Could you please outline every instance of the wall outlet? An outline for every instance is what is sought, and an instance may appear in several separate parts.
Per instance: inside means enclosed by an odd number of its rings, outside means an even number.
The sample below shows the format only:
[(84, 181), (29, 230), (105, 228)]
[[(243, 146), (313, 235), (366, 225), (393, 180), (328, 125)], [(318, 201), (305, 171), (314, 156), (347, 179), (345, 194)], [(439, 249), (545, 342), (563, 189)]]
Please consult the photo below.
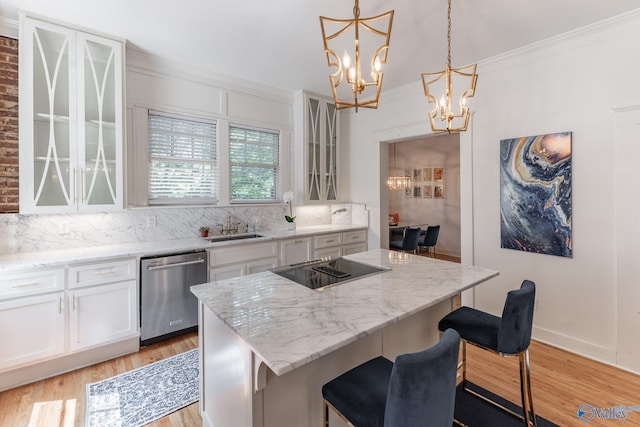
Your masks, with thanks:
[(150, 215), (148, 216), (147, 217), (147, 228), (152, 228), (157, 226), (157, 220), (155, 215)]
[(58, 224), (58, 234), (61, 235), (66, 235), (70, 234), (70, 223), (65, 221)]

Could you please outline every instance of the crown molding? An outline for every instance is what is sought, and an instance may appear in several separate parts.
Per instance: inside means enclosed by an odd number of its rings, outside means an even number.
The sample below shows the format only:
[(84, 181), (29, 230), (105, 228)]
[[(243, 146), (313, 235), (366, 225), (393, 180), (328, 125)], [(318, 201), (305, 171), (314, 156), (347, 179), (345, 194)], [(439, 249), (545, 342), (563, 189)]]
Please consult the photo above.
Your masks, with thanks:
[(147, 53), (134, 47), (130, 43), (126, 51), (127, 69), (151, 75), (179, 78), (244, 93), (261, 96), (265, 98), (287, 103), (293, 103), (293, 92), (275, 88), (248, 81), (231, 76), (225, 75), (201, 68), (195, 67), (170, 59)]
[(17, 39), (19, 34), (19, 29), (18, 20), (14, 19), (10, 19), (2, 16), (0, 16), (0, 35), (6, 37)]

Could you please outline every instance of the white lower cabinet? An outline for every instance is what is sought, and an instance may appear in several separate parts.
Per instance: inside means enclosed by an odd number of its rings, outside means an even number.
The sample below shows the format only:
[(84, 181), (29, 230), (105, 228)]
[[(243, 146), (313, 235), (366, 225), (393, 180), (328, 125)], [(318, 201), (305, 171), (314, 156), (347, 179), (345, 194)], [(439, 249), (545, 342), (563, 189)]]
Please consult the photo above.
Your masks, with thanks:
[(56, 292), (48, 294), (33, 296), (6, 301), (0, 301), (0, 336), (2, 340), (0, 347), (0, 371), (54, 357), (63, 354), (65, 350), (65, 299), (64, 292)]
[(208, 250), (209, 266), (209, 282), (252, 274), (265, 271), (278, 266), (278, 241), (269, 241), (267, 242), (262, 242), (214, 248)]
[[(48, 269), (32, 269), (4, 276), (0, 281), (0, 372), (26, 367), (32, 364), (70, 356), (84, 350), (136, 338), (138, 334), (137, 297), (137, 274), (135, 257), (106, 262), (71, 265), (66, 268)], [(55, 366), (50, 373), (57, 373)], [(101, 358), (99, 351), (95, 357)]]
[(70, 328), (69, 345), (71, 352), (115, 341), (122, 338), (126, 338), (136, 334), (137, 328), (137, 305), (136, 280), (131, 280), (118, 283), (79, 289), (69, 292), (69, 324)]
[(361, 242), (363, 243), (356, 243), (342, 246), (342, 255), (348, 255), (367, 251), (367, 246), (366, 242)]
[(298, 237), (300, 238), (286, 239), (280, 240), (280, 265), (289, 265), (308, 261), (311, 259), (312, 251), (312, 237)]
[(366, 230), (359, 230), (348, 232), (327, 234), (314, 237), (314, 259), (328, 257), (335, 258), (346, 255), (362, 252), (367, 250), (367, 237)]

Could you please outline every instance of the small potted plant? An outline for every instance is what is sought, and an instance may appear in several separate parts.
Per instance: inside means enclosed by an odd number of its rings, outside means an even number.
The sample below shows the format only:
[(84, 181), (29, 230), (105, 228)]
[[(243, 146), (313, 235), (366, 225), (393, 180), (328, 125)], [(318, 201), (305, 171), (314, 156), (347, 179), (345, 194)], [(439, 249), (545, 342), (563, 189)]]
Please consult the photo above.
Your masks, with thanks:
[(199, 232), (200, 231), (202, 237), (208, 237), (209, 227), (205, 226), (203, 226), (199, 228)]
[(283, 201), (287, 204), (289, 205), (289, 215), (285, 215), (285, 220), (287, 221), (289, 230), (295, 230), (295, 219), (296, 217), (292, 215), (292, 202), (294, 197), (293, 192), (289, 191), (283, 194)]

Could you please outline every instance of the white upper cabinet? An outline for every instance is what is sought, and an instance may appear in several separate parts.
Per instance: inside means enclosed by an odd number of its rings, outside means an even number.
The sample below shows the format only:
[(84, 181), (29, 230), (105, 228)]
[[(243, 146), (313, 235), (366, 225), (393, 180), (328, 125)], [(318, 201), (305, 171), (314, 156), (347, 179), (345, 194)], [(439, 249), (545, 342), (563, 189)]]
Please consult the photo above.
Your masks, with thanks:
[(339, 200), (339, 122), (338, 111), (332, 99), (302, 91), (296, 94), (295, 147), (295, 170), (296, 195), (301, 202), (303, 197), (305, 203), (334, 201)]
[(82, 32), (63, 26), (20, 15), (20, 86), (20, 213), (49, 213), (117, 210), (123, 207), (123, 42)]

